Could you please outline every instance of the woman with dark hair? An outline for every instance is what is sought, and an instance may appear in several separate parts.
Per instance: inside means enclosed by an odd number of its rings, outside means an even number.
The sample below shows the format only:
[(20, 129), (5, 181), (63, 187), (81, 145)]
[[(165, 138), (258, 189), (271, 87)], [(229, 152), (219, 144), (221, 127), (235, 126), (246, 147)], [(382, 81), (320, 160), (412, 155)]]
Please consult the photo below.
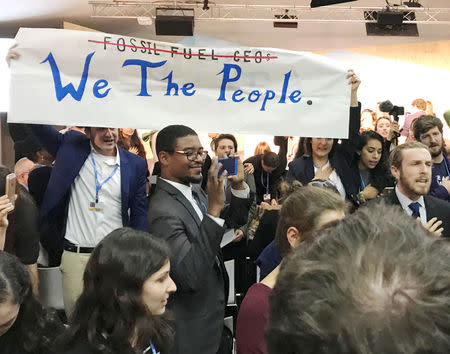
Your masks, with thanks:
[(384, 140), (382, 136), (373, 131), (366, 131), (361, 134), (357, 146), (357, 153), (353, 163), (353, 168), (356, 175), (356, 178), (360, 180), (360, 184), (358, 196), (358, 200), (361, 202), (375, 198), (382, 192), (385, 187), (393, 185), (393, 180), (388, 169), (387, 160), (388, 156), (387, 151), (383, 147)]
[(30, 278), (28, 273), (20, 262), (16, 257), (0, 250), (0, 354), (49, 354), (54, 353), (51, 349), (55, 339), (63, 330), (63, 325), (54, 314), (45, 311), (41, 305), (34, 296), (31, 286)]
[(311, 151), (308, 149), (310, 148), (310, 144), (306, 145), (306, 139), (308, 139), (304, 137), (300, 137), (298, 143), (297, 150), (294, 158), (297, 159), (305, 155), (306, 156), (307, 156), (311, 155)]
[(59, 344), (62, 353), (72, 354), (101, 353), (120, 354), (168, 352), (171, 346), (173, 331), (170, 325), (165, 309), (170, 293), (175, 291), (176, 287), (170, 276), (169, 250), (165, 242), (145, 232), (127, 228), (120, 228), (107, 235), (95, 248), (88, 262), (84, 275), (84, 287), (69, 321), (69, 327)]
[(289, 170), (286, 177), (288, 181), (299, 180), (304, 186), (314, 179), (327, 179), (334, 183), (342, 198), (345, 198), (357, 205), (358, 184), (355, 180), (351, 172), (350, 161), (354, 153), (354, 142), (358, 137), (360, 126), (360, 111), (361, 107), (357, 99), (357, 91), (360, 84), (359, 78), (355, 75), (353, 71), (349, 70), (348, 78), (351, 85), (351, 93), (349, 131), (349, 138), (340, 144), (338, 144), (336, 139), (326, 138), (306, 138), (304, 141), (300, 140), (299, 144), (303, 151), (309, 153), (295, 159), (289, 165)]
[(141, 157), (146, 161), (146, 154), (145, 149), (137, 133), (137, 129), (120, 128), (119, 131), (118, 141), (117, 143), (120, 147)]
[[(283, 203), (280, 212), (275, 239), (276, 245), (283, 257), (287, 256), (292, 250), (300, 246), (305, 241), (312, 237), (313, 232), (326, 227), (335, 222), (344, 218), (347, 209), (346, 202), (335, 193), (322, 188), (308, 186), (299, 188), (293, 186), (294, 190)], [(279, 265), (260, 282), (253, 285), (249, 289), (240, 307), (237, 321), (236, 332), (237, 354), (267, 353), (264, 336), (265, 328), (268, 321), (269, 309), (269, 296), (275, 284), (279, 271)]]

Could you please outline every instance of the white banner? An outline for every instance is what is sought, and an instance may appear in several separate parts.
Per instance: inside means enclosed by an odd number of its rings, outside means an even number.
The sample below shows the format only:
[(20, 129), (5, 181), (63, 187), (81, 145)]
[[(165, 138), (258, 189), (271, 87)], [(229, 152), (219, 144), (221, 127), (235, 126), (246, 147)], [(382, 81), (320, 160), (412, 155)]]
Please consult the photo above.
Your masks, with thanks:
[(170, 124), (184, 124), (200, 131), (347, 138), (350, 95), (350, 88), (346, 78), (347, 70), (342, 65), (321, 56), (308, 53), (265, 48), (203, 48), (185, 47), (181, 45), (96, 32), (21, 28), (16, 37), (20, 58), (11, 63), (10, 111), (8, 115), (8, 122), (39, 123), (65, 125), (122, 127), (159, 129)]

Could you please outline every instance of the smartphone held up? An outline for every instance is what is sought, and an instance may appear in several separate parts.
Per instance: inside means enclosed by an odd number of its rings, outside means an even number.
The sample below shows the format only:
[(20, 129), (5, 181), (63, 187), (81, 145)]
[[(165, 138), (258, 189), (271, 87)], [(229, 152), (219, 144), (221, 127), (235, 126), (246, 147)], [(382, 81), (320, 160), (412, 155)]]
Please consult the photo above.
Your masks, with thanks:
[(219, 171), (218, 173), (218, 177), (220, 177), (225, 169), (227, 172), (227, 176), (237, 175), (237, 168), (238, 160), (237, 156), (232, 158), (220, 158), (219, 157), (218, 162), (222, 164), (222, 166)]
[(14, 207), (15, 205), (15, 201), (17, 178), (15, 174), (13, 173), (9, 173), (5, 178), (5, 193), (7, 196), (10, 202)]

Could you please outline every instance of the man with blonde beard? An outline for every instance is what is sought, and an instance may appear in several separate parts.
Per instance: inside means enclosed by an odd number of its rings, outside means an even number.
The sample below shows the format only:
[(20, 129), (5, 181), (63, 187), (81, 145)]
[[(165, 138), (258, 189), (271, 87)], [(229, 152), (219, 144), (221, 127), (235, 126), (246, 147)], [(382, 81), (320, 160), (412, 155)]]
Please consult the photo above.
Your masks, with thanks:
[(424, 144), (417, 142), (410, 142), (405, 144), (397, 146), (391, 153), (390, 158), (390, 166), (391, 172), (397, 181), (397, 184), (394, 191), (385, 197), (380, 199), (385, 201), (387, 204), (398, 205), (409, 215), (420, 221), (423, 226), (431, 232), (444, 237), (450, 237), (450, 204), (432, 196), (428, 195), (431, 183), (433, 161), (429, 149)]

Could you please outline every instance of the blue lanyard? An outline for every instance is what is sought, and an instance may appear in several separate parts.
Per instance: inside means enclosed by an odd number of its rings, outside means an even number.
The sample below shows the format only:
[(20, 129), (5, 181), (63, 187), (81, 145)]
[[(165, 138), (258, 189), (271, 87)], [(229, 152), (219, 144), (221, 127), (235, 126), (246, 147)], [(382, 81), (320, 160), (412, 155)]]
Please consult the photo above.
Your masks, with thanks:
[(264, 184), (263, 175), (264, 175), (264, 171), (262, 171), (261, 178), (261, 182), (262, 186), (266, 189), (266, 194), (269, 194), (269, 173), (266, 172), (267, 176), (267, 185)]
[(450, 178), (450, 173), (449, 168), (447, 164), (447, 160), (444, 155), (444, 163), (446, 168), (447, 176), (449, 176)]
[(151, 341), (149, 347), (145, 350), (144, 350), (143, 354), (147, 353), (150, 349), (152, 353), (153, 354), (157, 354), (156, 350), (152, 342)]
[(359, 171), (361, 182), (362, 189), (363, 191), (366, 187), (366, 185), (362, 176), (361, 172)]
[(118, 165), (116, 165), (112, 173), (101, 183), (99, 183), (97, 170), (95, 161), (92, 154), (90, 156), (94, 168), (95, 184), (96, 193), (95, 194), (95, 202), (98, 203), (99, 196), (99, 192), (104, 184), (105, 184), (113, 177), (116, 172), (118, 168)]

